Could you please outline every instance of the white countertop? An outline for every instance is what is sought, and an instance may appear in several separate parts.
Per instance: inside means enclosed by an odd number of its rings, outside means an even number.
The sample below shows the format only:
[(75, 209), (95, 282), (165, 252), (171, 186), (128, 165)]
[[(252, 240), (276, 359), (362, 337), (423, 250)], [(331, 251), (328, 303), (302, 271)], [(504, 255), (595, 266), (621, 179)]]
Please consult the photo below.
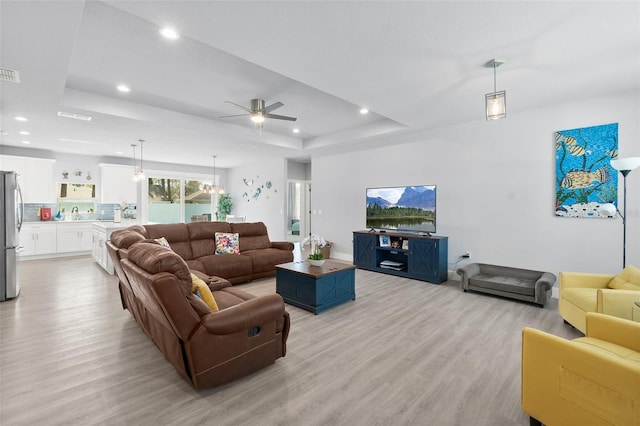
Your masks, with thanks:
[(105, 221), (95, 222), (94, 224), (99, 227), (107, 229), (119, 229), (126, 228), (130, 226), (143, 224), (138, 220), (122, 220), (121, 222)]
[(112, 220), (74, 220), (72, 221), (36, 221), (24, 222), (23, 225), (44, 225), (63, 224), (71, 226), (76, 225), (89, 225), (93, 224), (102, 227), (106, 229), (114, 229), (125, 228), (134, 225), (138, 224), (142, 224), (142, 222), (137, 220), (124, 220), (120, 222), (115, 222)]

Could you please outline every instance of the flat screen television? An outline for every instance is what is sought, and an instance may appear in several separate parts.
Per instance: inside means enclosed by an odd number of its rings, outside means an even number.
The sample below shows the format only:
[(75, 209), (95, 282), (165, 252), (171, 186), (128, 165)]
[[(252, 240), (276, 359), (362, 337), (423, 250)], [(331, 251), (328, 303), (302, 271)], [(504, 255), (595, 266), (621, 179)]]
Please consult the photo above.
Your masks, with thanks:
[(366, 188), (366, 228), (384, 231), (385, 230), (405, 231), (421, 234), (431, 234), (436, 232), (436, 185), (422, 185), (420, 186), (405, 186), (370, 188)]

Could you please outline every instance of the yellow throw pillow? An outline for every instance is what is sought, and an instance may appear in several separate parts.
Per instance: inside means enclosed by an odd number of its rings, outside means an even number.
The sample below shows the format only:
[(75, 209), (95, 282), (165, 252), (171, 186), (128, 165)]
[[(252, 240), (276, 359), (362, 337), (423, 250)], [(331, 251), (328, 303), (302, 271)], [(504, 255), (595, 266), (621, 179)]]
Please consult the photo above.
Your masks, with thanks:
[(640, 286), (638, 285), (636, 285), (630, 282), (627, 282), (621, 286), (620, 289), (629, 290), (633, 290), (640, 291)]
[(640, 268), (632, 265), (628, 265), (623, 270), (620, 275), (626, 281), (638, 286), (640, 286)]
[(619, 276), (615, 276), (608, 284), (608, 287), (612, 289), (619, 289), (627, 283), (628, 282)]
[(640, 289), (640, 268), (630, 265), (625, 267), (623, 271), (609, 282), (608, 287), (614, 289)]
[(220, 310), (211, 291), (204, 281), (197, 277), (195, 274), (191, 273), (192, 281), (192, 292), (197, 296), (201, 298), (209, 307), (214, 313)]

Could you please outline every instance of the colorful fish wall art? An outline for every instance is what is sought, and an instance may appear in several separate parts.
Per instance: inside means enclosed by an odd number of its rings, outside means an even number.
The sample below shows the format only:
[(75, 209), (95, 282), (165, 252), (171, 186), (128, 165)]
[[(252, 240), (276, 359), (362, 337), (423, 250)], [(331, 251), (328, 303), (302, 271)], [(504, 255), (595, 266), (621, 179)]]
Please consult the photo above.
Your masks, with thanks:
[(610, 160), (618, 157), (618, 123), (604, 125), (568, 130), (555, 132), (556, 163), (556, 191), (555, 214), (561, 217), (611, 217), (600, 208), (604, 204), (613, 204), (617, 207), (617, 195), (618, 181), (617, 171), (611, 167)]
[(268, 194), (264, 197), (267, 199), (269, 198), (268, 192), (272, 191), (277, 194), (277, 189), (273, 187), (272, 182), (268, 180), (263, 184), (257, 184), (254, 189), (254, 182), (258, 181), (259, 175), (254, 179), (243, 178), (243, 182), (245, 186), (249, 187), (248, 191), (243, 192), (242, 198), (249, 202), (253, 199), (254, 201), (258, 201), (263, 194)]

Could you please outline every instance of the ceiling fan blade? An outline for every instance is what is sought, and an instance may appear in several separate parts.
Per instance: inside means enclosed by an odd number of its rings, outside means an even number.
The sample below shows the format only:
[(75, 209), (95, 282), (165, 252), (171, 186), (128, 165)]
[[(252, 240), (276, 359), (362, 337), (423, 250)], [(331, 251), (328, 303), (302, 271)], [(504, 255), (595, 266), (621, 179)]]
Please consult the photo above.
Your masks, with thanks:
[(298, 118), (286, 116), (281, 115), (269, 114), (265, 114), (265, 117), (275, 119), (291, 121), (296, 121), (297, 119)]
[(230, 101), (225, 101), (225, 103), (228, 103), (234, 105), (239, 108), (249, 113), (253, 112), (248, 108), (247, 107), (240, 105)]
[(233, 115), (221, 116), (218, 118), (230, 118), (235, 117), (248, 116), (251, 114), (236, 114), (238, 115)]
[(274, 110), (283, 106), (284, 104), (280, 102), (276, 102), (264, 108), (264, 112), (267, 113), (268, 113)]

